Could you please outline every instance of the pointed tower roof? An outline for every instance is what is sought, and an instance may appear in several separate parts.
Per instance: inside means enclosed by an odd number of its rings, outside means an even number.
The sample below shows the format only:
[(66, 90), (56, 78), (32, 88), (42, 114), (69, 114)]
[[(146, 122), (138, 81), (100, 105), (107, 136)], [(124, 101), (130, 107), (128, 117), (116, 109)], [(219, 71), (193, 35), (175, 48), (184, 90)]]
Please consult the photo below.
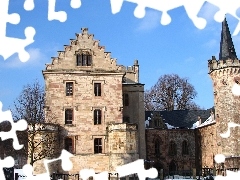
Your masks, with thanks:
[(226, 16), (224, 20), (222, 23), (222, 27), (221, 38), (220, 47), (219, 60), (225, 60), (229, 58), (233, 60), (236, 59), (237, 59), (237, 57), (234, 46), (231, 36), (231, 35), (226, 18)]

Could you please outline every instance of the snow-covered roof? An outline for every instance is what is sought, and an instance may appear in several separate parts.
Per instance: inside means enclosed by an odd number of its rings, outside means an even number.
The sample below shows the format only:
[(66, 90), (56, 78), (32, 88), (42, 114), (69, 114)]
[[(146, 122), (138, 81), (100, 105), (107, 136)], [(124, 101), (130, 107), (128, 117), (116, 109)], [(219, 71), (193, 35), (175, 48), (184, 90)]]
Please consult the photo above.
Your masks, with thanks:
[(194, 129), (198, 127), (200, 125), (200, 121), (198, 121), (194, 123), (190, 129)]
[(181, 129), (188, 129), (192, 128), (193, 124), (200, 120), (201, 118), (201, 122), (203, 122), (207, 120), (209, 117), (212, 110), (213, 112), (213, 109), (209, 109), (207, 110), (182, 110), (164, 111), (145, 111), (145, 119), (148, 119), (148, 117), (152, 117), (153, 112), (158, 113), (159, 113), (161, 117), (164, 121), (164, 123), (168, 123), (170, 125), (175, 127), (179, 127)]
[(164, 124), (166, 124), (168, 129), (175, 129), (179, 127), (175, 127), (167, 123)]
[(197, 128), (201, 127), (212, 124), (216, 122), (213, 115), (211, 115), (206, 121), (201, 124), (197, 126)]

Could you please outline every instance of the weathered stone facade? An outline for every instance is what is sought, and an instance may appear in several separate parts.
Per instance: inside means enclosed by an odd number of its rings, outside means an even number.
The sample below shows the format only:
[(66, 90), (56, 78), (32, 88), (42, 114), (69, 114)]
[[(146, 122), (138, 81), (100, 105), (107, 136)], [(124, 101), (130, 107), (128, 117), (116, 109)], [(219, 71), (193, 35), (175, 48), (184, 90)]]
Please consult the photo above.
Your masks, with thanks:
[(239, 97), (233, 95), (232, 88), (235, 82), (235, 78), (239, 76), (240, 64), (239, 60), (233, 60), (230, 59), (226, 60), (218, 60), (220, 61), (212, 60), (209, 61), (209, 73), (213, 81), (214, 95), (215, 112), (217, 131), (217, 144), (222, 151), (222, 153), (226, 156), (240, 156), (240, 151), (239, 147), (240, 143), (238, 139), (239, 139), (239, 127), (231, 128), (231, 136), (228, 138), (223, 138), (219, 135), (228, 131), (228, 123), (232, 122), (235, 123), (240, 124), (240, 116), (239, 106), (240, 104)]
[(215, 165), (214, 156), (220, 152), (221, 152), (221, 148), (220, 150), (218, 145), (217, 147), (217, 140), (216, 142), (217, 137), (216, 130), (216, 124), (214, 123), (212, 124), (198, 128), (196, 134), (197, 132), (196, 139), (196, 145), (198, 157), (197, 161), (199, 162), (200, 167), (206, 167), (213, 168)]
[(218, 153), (222, 153), (227, 157), (235, 156), (240, 157), (240, 144), (239, 140), (240, 134), (240, 127), (230, 128), (231, 134), (228, 138), (224, 138), (219, 135), (228, 132), (228, 124), (229, 122), (240, 124), (240, 100), (239, 96), (235, 96), (232, 92), (232, 88), (234, 84), (239, 84), (240, 62), (237, 57), (232, 40), (231, 36), (226, 19), (223, 22), (220, 47), (219, 61), (213, 56), (211, 60), (209, 60), (208, 64), (209, 70), (209, 74), (213, 82), (214, 96), (214, 101), (216, 124), (216, 140), (218, 148)]
[[(170, 173), (174, 171), (190, 170), (195, 167), (195, 130), (183, 129), (159, 129), (156, 128), (152, 129), (146, 129), (147, 155), (147, 160), (151, 162), (150, 165), (158, 169), (158, 170), (163, 169), (166, 174)], [(156, 148), (158, 142), (160, 144), (159, 153)], [(174, 148), (174, 152), (172, 154), (172, 148)], [(184, 148), (186, 150), (184, 153)]]
[(116, 64), (116, 59), (111, 58), (111, 54), (104, 51), (104, 47), (99, 45), (99, 41), (93, 39), (93, 35), (88, 33), (88, 28), (82, 28), (82, 33), (76, 35), (76, 39), (70, 39), (70, 45), (66, 45), (64, 51), (58, 51), (58, 57), (52, 57), (52, 63), (46, 65), (46, 70), (42, 71), (45, 80), (46, 102), (46, 112), (47, 116), (54, 117), (57, 123), (59, 123), (63, 130), (61, 132), (62, 140), (60, 148), (65, 148), (75, 155), (73, 159), (73, 170), (69, 173), (78, 173), (80, 169), (89, 168), (93, 168), (95, 172), (110, 171), (115, 171), (116, 166), (128, 163), (138, 159), (146, 157), (144, 117), (144, 85), (139, 82), (139, 68), (138, 61), (135, 59), (134, 66), (126, 67)]

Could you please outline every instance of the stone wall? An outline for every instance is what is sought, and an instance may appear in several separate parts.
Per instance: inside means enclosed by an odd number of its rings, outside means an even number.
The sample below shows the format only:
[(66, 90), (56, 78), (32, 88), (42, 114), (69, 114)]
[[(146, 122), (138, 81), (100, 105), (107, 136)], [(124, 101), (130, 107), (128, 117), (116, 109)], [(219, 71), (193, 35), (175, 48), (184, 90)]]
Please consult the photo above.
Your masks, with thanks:
[(198, 133), (198, 138), (196, 142), (199, 149), (199, 155), (201, 163), (201, 166), (204, 167), (206, 166), (210, 168), (213, 168), (215, 164), (214, 163), (214, 156), (220, 152), (221, 152), (221, 147), (217, 145), (217, 143), (216, 124), (211, 124), (197, 129)]
[[(192, 170), (192, 168), (195, 168), (195, 134), (194, 130), (186, 129), (187, 130), (181, 129), (160, 129), (154, 128), (156, 129), (146, 129), (147, 154), (148, 160), (148, 161), (152, 161), (151, 162), (150, 166), (154, 166), (158, 169), (163, 168), (165, 173), (169, 172), (169, 170), (171, 162), (175, 163), (177, 171), (178, 170)], [(170, 143), (171, 141), (175, 142), (176, 146), (176, 155), (170, 155), (169, 153)], [(187, 142), (188, 146), (188, 151), (189, 153), (185, 155), (182, 154), (182, 144), (184, 140)], [(160, 154), (156, 154), (155, 151), (155, 144), (156, 140), (160, 140)]]
[(238, 81), (240, 70), (239, 60), (235, 60), (227, 59), (226, 61), (222, 60), (210, 60), (208, 66), (209, 64), (209, 73), (211, 78), (213, 82), (214, 96), (214, 102), (215, 110), (216, 124), (217, 134), (216, 138), (218, 146), (221, 146), (222, 152), (225, 156), (240, 156), (240, 150), (238, 147), (240, 146), (239, 137), (240, 127), (231, 128), (231, 136), (227, 138), (223, 138), (219, 135), (228, 131), (228, 123), (231, 122), (235, 123), (240, 124), (240, 110), (239, 112), (240, 98), (232, 94), (232, 88), (234, 84), (238, 83)]

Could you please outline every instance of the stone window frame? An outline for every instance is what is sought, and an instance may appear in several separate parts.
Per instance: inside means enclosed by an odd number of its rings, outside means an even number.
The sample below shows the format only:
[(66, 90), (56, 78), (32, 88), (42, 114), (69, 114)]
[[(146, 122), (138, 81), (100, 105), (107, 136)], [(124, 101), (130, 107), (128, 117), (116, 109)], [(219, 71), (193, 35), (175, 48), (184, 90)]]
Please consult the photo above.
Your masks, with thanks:
[(65, 82), (65, 92), (66, 96), (73, 96), (74, 86), (74, 82), (72, 81), (69, 81)]
[(94, 154), (102, 154), (103, 152), (103, 138), (101, 137), (97, 137), (93, 139), (94, 147)]
[(123, 106), (129, 106), (129, 94), (127, 93), (123, 93)]
[(182, 155), (189, 155), (189, 149), (187, 140), (184, 140), (182, 143)]
[(97, 108), (93, 110), (93, 117), (94, 125), (101, 125), (102, 123), (102, 110), (99, 108)]
[[(67, 125), (73, 125), (74, 117), (74, 108), (69, 107), (65, 107), (64, 110), (64, 124)], [(71, 111), (72, 115), (71, 113), (72, 118), (71, 119), (67, 119), (66, 115), (67, 116), (69, 116), (67, 113), (70, 109)], [(71, 123), (65, 123), (69, 121)]]
[[(104, 124), (105, 120), (105, 115), (106, 107), (104, 106), (93, 106), (95, 107), (91, 107), (91, 111), (93, 111), (92, 114), (93, 112), (92, 116), (93, 118), (92, 117), (93, 125), (100, 125)], [(100, 123), (95, 123), (95, 113), (94, 115), (95, 111), (96, 110), (100, 110), (101, 112), (101, 119)]]
[[(74, 143), (75, 139), (75, 138), (71, 136), (68, 136), (64, 138), (64, 149), (73, 154), (75, 154), (75, 141)], [(72, 142), (71, 143), (71, 146), (69, 147), (69, 144), (67, 145), (67, 141), (68, 139), (68, 143)], [(72, 148), (70, 149), (69, 150), (70, 147)]]
[(97, 82), (95, 82), (94, 85), (94, 95), (97, 96), (102, 96), (102, 87), (101, 83)]
[[(75, 85), (77, 84), (76, 80), (63, 80), (63, 83), (65, 88), (64, 93), (65, 91), (65, 96), (68, 97), (73, 97), (73, 96), (75, 92)], [(72, 93), (68, 95), (67, 92), (67, 85), (68, 83), (72, 83)]]
[(79, 67), (91, 67), (93, 63), (93, 59), (92, 61), (93, 54), (90, 49), (81, 49), (77, 51), (76, 50), (75, 56), (76, 54), (76, 66)]
[(177, 145), (172, 139), (169, 143), (169, 154), (170, 156), (174, 156), (177, 155)]
[[(92, 89), (93, 95), (95, 98), (99, 98), (103, 97), (104, 93), (104, 88), (105, 80), (92, 80), (93, 90)], [(95, 84), (100, 84), (101, 91), (100, 95), (96, 95), (95, 92)]]

